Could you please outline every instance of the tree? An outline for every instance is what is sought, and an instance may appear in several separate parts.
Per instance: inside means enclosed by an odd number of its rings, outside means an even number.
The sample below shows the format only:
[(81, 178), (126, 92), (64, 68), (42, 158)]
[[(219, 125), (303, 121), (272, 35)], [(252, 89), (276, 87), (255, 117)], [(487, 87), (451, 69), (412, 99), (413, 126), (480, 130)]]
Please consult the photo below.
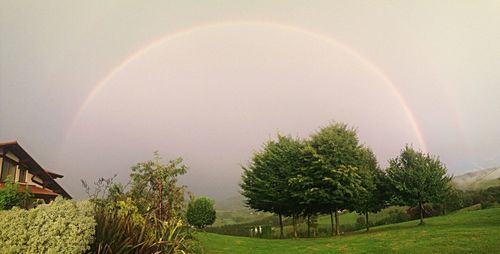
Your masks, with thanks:
[(188, 204), (187, 213), (187, 219), (188, 223), (200, 229), (201, 229), (208, 225), (212, 225), (216, 219), (216, 212), (214, 208), (214, 204), (212, 200), (211, 200), (206, 197), (201, 197), (192, 201)]
[(365, 147), (361, 149), (361, 157), (359, 163), (360, 171), (362, 182), (361, 184), (366, 191), (359, 192), (353, 210), (361, 214), (365, 214), (365, 222), (366, 230), (369, 231), (369, 212), (375, 213), (378, 212), (387, 206), (388, 201), (391, 195), (388, 187), (385, 172), (379, 169), (378, 163), (374, 154), (370, 149)]
[(451, 177), (447, 176), (447, 168), (442, 164), (438, 158), (415, 150), (412, 147), (406, 146), (399, 156), (389, 161), (390, 165), (387, 171), (387, 175), (394, 189), (397, 203), (404, 205), (408, 205), (413, 206), (418, 205), (420, 212), (420, 224), (424, 224), (423, 217), (423, 204), (429, 202), (439, 202), (440, 197), (450, 188)]
[(298, 203), (295, 207), (295, 212), (293, 215), (293, 222), (294, 236), (297, 237), (297, 229), (296, 222), (299, 215), (306, 217), (307, 221), (307, 227), (308, 237), (310, 237), (310, 219), (314, 216), (322, 211), (323, 209), (325, 193), (325, 189), (321, 188), (320, 183), (323, 176), (323, 165), (320, 158), (310, 144), (306, 144), (301, 150), (300, 159), (300, 164), (298, 172), (289, 178), (289, 184), (292, 197)]
[(8, 210), (15, 206), (19, 206), (19, 207), (27, 205), (27, 201), (31, 198), (31, 195), (26, 188), (24, 192), (19, 191), (19, 183), (13, 183), (11, 176), (8, 176), (5, 182), (4, 188), (0, 189), (0, 210)]
[(158, 152), (155, 152), (153, 160), (139, 163), (132, 167), (131, 180), (131, 189), (129, 194), (137, 205), (142, 214), (152, 211), (156, 212), (157, 216), (160, 220), (168, 220), (174, 217), (182, 217), (185, 205), (184, 200), (185, 186), (177, 186), (177, 176), (187, 173), (187, 166), (182, 164), (182, 158), (171, 160), (166, 164), (162, 163)]
[(254, 154), (248, 167), (243, 167), (242, 183), (239, 185), (242, 189), (242, 194), (246, 199), (247, 206), (258, 211), (272, 212), (278, 215), (280, 224), (280, 237), (283, 238), (283, 222), (282, 217), (292, 215), (297, 212), (298, 202), (291, 193), (289, 181), (290, 177), (295, 175), (300, 166), (300, 159), (302, 144), (300, 140), (289, 137), (278, 135), (278, 141), (271, 140), (266, 143), (263, 150)]
[(340, 234), (339, 218), (338, 211), (344, 209), (350, 208), (357, 194), (365, 190), (361, 185), (361, 179), (358, 166), (360, 159), (360, 151), (361, 147), (355, 130), (342, 123), (336, 123), (322, 128), (316, 133), (311, 136), (310, 145), (314, 150), (318, 157), (321, 164), (320, 171), (316, 172), (310, 171), (315, 180), (312, 185), (318, 196), (322, 197), (321, 205), (323, 213), (330, 214), (333, 234), (333, 216), (335, 213), (335, 236)]
[(89, 250), (93, 253), (101, 252), (112, 253), (161, 253), (190, 252), (189, 247), (186, 243), (187, 229), (184, 225), (185, 211), (184, 197), (185, 186), (177, 185), (177, 177), (187, 172), (187, 167), (183, 165), (181, 157), (164, 164), (161, 160), (159, 153), (155, 151), (153, 160), (135, 164), (132, 168), (131, 182), (125, 186), (119, 183), (114, 183), (114, 176), (110, 178), (99, 178), (92, 187), (82, 179), (82, 183), (94, 206), (95, 230), (95, 238)]

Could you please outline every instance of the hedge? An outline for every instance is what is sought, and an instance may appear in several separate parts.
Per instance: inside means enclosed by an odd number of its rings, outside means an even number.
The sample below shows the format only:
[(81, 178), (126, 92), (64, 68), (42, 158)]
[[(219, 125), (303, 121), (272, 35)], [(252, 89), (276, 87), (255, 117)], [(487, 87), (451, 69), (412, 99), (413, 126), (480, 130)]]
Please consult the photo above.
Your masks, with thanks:
[(96, 224), (93, 215), (93, 208), (91, 203), (87, 201), (82, 201), (78, 202), (57, 198), (56, 200), (46, 205), (40, 205), (33, 209), (27, 210), (16, 208), (6, 211), (0, 211), (0, 253), (43, 253), (80, 254), (88, 251), (94, 238)]

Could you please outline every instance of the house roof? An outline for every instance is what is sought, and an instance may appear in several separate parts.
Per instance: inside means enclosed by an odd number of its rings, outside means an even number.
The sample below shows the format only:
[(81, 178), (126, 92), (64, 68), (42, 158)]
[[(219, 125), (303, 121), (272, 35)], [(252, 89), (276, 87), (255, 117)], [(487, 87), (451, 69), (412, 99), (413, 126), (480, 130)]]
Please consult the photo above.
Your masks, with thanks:
[[(23, 192), (21, 191), (25, 191), (26, 188), (28, 188), (28, 192), (34, 194), (34, 195), (49, 196), (58, 196), (58, 193), (56, 193), (48, 189), (44, 189), (33, 185), (29, 185), (23, 184), (20, 183), (18, 187), (18, 191)], [(5, 187), (5, 185), (4, 183), (0, 183), (0, 189)]]
[(46, 169), (44, 170), (54, 179), (61, 178), (65, 177), (63, 175), (56, 173), (52, 171), (50, 171)]
[(54, 180), (54, 176), (63, 176), (58, 174), (47, 171), (42, 167), (21, 147), (17, 141), (4, 141), (0, 143), (0, 148), (2, 148), (6, 151), (11, 152), (17, 156), (20, 160), (20, 164), (25, 166), (33, 174), (41, 178), (48, 188), (66, 198), (71, 198), (71, 196)]

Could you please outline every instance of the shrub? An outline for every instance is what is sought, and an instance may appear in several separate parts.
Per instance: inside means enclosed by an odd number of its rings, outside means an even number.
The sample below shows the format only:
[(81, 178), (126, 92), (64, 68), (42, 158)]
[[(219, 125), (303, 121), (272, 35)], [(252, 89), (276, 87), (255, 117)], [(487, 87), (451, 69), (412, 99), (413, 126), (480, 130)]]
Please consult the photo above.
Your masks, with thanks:
[(186, 216), (188, 223), (200, 229), (201, 229), (208, 225), (212, 225), (216, 219), (216, 212), (214, 208), (214, 202), (206, 197), (201, 197), (194, 200), (189, 203)]
[(185, 204), (184, 200), (186, 187), (177, 185), (177, 177), (187, 172), (187, 167), (182, 164), (182, 158), (171, 160), (166, 164), (161, 163), (160, 155), (155, 151), (154, 159), (132, 166), (131, 183), (130, 188), (113, 182), (115, 176), (108, 178), (99, 178), (94, 184), (94, 189), (82, 179), (83, 186), (94, 206), (95, 219), (97, 223), (95, 241), (91, 247), (91, 252), (99, 254), (154, 253), (195, 253), (201, 249), (192, 235), (184, 221)]
[(12, 177), (8, 176), (5, 182), (5, 187), (0, 190), (0, 210), (8, 210), (16, 206), (21, 207), (26, 205), (32, 194), (26, 191), (22, 192), (18, 192), (19, 184), (15, 183), (12, 183)]
[(398, 223), (408, 221), (410, 220), (410, 215), (406, 213), (403, 211), (396, 209), (392, 210), (391, 209), (388, 213), (388, 217), (386, 217), (382, 219), (375, 222), (374, 225), (379, 226), (377, 225), (382, 225)]
[(119, 253), (123, 254), (132, 253), (136, 254), (147, 253), (190, 253), (195, 252), (196, 244), (186, 229), (183, 222), (180, 218), (171, 218), (168, 220), (159, 220), (154, 212), (146, 214), (140, 214), (139, 210), (131, 198), (122, 201), (118, 201), (115, 206), (113, 202), (107, 206), (96, 206), (95, 215), (97, 223), (95, 241), (92, 245), (91, 252), (99, 254), (108, 254)]
[(92, 206), (88, 201), (78, 202), (56, 198), (56, 200), (47, 205), (40, 205), (33, 209), (29, 210), (25, 210), (17, 208), (7, 211), (0, 211), (0, 251), (3, 253), (48, 253), (75, 254), (88, 252), (95, 230), (95, 222), (92, 212)]
[[(423, 204), (423, 217), (426, 218), (431, 217), (438, 216), (442, 214), (442, 207), (438, 204)], [(414, 220), (420, 218), (420, 207), (416, 206), (418, 207), (413, 207), (408, 209), (407, 212), (410, 217), (411, 220)]]

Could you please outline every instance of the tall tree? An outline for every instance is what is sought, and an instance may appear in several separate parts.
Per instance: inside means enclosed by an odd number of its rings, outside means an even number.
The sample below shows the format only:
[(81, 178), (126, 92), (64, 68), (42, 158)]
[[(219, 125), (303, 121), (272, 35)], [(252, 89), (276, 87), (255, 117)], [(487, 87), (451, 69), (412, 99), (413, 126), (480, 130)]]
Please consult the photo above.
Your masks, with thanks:
[(280, 223), (280, 237), (283, 238), (283, 216), (288, 216), (293, 214), (298, 204), (292, 195), (290, 188), (289, 181), (290, 177), (293, 176), (300, 166), (300, 157), (302, 142), (299, 140), (284, 136), (278, 135), (278, 141), (268, 141), (265, 145), (262, 151), (255, 153), (248, 167), (243, 167), (242, 183), (240, 185), (242, 189), (242, 194), (246, 199), (246, 204), (251, 208), (260, 211), (271, 212), (278, 215)]
[(310, 237), (310, 218), (323, 211), (323, 206), (325, 203), (325, 197), (328, 196), (327, 189), (323, 188), (321, 182), (323, 179), (324, 174), (323, 165), (319, 156), (309, 144), (306, 144), (302, 149), (300, 157), (300, 166), (298, 172), (294, 175), (290, 177), (289, 182), (291, 194), (294, 199), (298, 203), (295, 210), (294, 219), (294, 235), (297, 236), (296, 222), (300, 214), (307, 219), (308, 231), (308, 237)]
[(369, 231), (369, 214), (370, 212), (374, 213), (379, 211), (386, 207), (391, 195), (385, 173), (379, 168), (378, 163), (374, 154), (369, 148), (363, 147), (361, 150), (361, 157), (359, 163), (360, 172), (362, 181), (362, 186), (366, 191), (359, 192), (354, 205), (353, 210), (361, 214), (365, 214), (365, 222), (366, 230)]
[(413, 206), (418, 205), (420, 212), (420, 224), (424, 224), (423, 215), (423, 204), (429, 202), (439, 202), (440, 197), (450, 188), (451, 177), (447, 175), (447, 169), (438, 158), (415, 150), (407, 145), (402, 151), (399, 156), (389, 161), (390, 166), (387, 171), (388, 178), (393, 186), (396, 196), (398, 204)]
[(314, 184), (318, 190), (322, 192), (323, 202), (321, 206), (324, 213), (330, 214), (333, 230), (333, 215), (335, 215), (335, 236), (340, 234), (339, 210), (350, 208), (357, 194), (365, 189), (361, 186), (361, 179), (358, 166), (360, 158), (360, 151), (361, 147), (355, 130), (342, 123), (335, 123), (322, 128), (316, 133), (311, 136), (310, 144), (317, 154), (322, 165), (320, 172), (310, 172), (315, 174), (316, 183)]

